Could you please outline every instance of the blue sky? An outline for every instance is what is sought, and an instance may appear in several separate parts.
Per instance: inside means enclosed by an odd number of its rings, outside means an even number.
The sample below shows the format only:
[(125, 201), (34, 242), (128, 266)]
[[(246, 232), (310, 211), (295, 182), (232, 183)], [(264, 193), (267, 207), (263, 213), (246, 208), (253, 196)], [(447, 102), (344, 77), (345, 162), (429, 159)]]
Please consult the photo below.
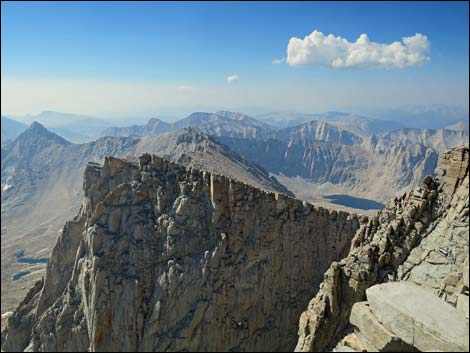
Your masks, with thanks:
[[(200, 107), (254, 107), (315, 112), (327, 110), (344, 110), (356, 107), (390, 107), (402, 104), (437, 104), (468, 105), (468, 30), (468, 2), (388, 2), (324, 2), (195, 3), (111, 2), (40, 2), (36, 3), (2, 2), (1, 34), (2, 114), (36, 113), (41, 110), (58, 110), (90, 114), (155, 114), (170, 109), (185, 111)], [(315, 30), (340, 37), (353, 44), (362, 33), (367, 34), (369, 41), (387, 45), (419, 33), (427, 37), (428, 48), (416, 64), (391, 63), (392, 67), (375, 64), (352, 64), (340, 68), (330, 65), (327, 58), (317, 60), (329, 47), (313, 48), (306, 65), (289, 58), (286, 53), (291, 37), (302, 39)], [(275, 65), (272, 60), (288, 58), (287, 62)], [(226, 78), (237, 75), (231, 84)]]

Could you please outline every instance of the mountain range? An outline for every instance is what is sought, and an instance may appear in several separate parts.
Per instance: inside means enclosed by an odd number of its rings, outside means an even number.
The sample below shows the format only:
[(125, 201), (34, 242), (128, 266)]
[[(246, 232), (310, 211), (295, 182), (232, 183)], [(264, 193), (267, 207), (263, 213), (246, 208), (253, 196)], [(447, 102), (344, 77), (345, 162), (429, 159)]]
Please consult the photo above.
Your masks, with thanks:
[(11, 118), (24, 124), (28, 125), (35, 121), (40, 123), (52, 131), (72, 142), (78, 143), (89, 142), (98, 138), (102, 130), (111, 126), (111, 124), (107, 120), (89, 116), (51, 111), (44, 111), (36, 115), (16, 116)]
[[(299, 125), (278, 129), (243, 114), (222, 111), (215, 113), (195, 113), (186, 118), (170, 124), (152, 118), (146, 125), (104, 130), (103, 135), (123, 136), (142, 135), (154, 135), (162, 132), (173, 131), (189, 126), (212, 136), (246, 159), (258, 164), (273, 174), (300, 197), (312, 201), (315, 195), (333, 193), (338, 190), (358, 196), (384, 201), (394, 194), (416, 185), (426, 175), (432, 173), (436, 166), (438, 153), (458, 145), (468, 142), (468, 132), (464, 130), (402, 128), (399, 124), (342, 113), (333, 112), (322, 115), (320, 120), (310, 120)], [(305, 192), (303, 180), (308, 182), (310, 191)], [(383, 193), (383, 185), (387, 185), (387, 192)]]
[(2, 351), (293, 351), (452, 351), (468, 351), (468, 283), (469, 151), (466, 145), (441, 154), (436, 177), (427, 176), (417, 188), (390, 200), (384, 210), (369, 218), (322, 208), (279, 193), (268, 192), (231, 178), (174, 163), (146, 152), (131, 161), (107, 156), (102, 164), (89, 162), (84, 169), (82, 206), (74, 218), (66, 222), (49, 259), (45, 276), (36, 281), (18, 307), (7, 315), (8, 323), (2, 333)]
[[(217, 113), (194, 113), (186, 118), (171, 124), (152, 118), (147, 124), (109, 130), (103, 135), (121, 135), (101, 137), (88, 143), (73, 143), (35, 122), (14, 140), (2, 145), (1, 197), (2, 201), (2, 304), (2, 311), (12, 308), (29, 283), (43, 274), (44, 264), (19, 264), (16, 258), (21, 251), (33, 259), (47, 257), (59, 233), (61, 225), (79, 210), (82, 197), (82, 173), (88, 162), (101, 163), (107, 155), (131, 160), (144, 153), (152, 153), (183, 165), (216, 174), (222, 174), (269, 192), (277, 192), (322, 206), (368, 214), (376, 212), (356, 207), (361, 198), (383, 202), (395, 195), (416, 186), (426, 175), (434, 173), (439, 153), (454, 146), (468, 143), (468, 133), (464, 131), (401, 128), (375, 134), (367, 132), (368, 120), (350, 119), (355, 125), (315, 120), (296, 126), (279, 129), (240, 113), (222, 111)], [(354, 206), (337, 204), (329, 195), (356, 197)], [(26, 273), (20, 280), (12, 280), (19, 270)]]

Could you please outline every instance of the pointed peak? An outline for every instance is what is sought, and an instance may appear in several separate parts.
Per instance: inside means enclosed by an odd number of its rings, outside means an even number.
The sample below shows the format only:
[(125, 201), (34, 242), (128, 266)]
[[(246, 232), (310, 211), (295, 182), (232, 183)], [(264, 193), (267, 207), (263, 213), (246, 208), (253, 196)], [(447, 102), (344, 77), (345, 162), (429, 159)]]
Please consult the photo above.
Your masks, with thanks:
[(157, 124), (158, 123), (162, 123), (162, 120), (161, 120), (157, 118), (150, 118), (147, 123), (149, 125)]
[(32, 137), (36, 138), (38, 137), (52, 141), (57, 144), (69, 144), (70, 142), (53, 132), (49, 130), (43, 125), (37, 121), (33, 121), (30, 125), (28, 129), (25, 130), (22, 134), (17, 137), (20, 138), (28, 138)]
[(40, 129), (48, 131), (43, 125), (36, 121), (34, 121), (30, 124), (29, 129), (34, 130)]

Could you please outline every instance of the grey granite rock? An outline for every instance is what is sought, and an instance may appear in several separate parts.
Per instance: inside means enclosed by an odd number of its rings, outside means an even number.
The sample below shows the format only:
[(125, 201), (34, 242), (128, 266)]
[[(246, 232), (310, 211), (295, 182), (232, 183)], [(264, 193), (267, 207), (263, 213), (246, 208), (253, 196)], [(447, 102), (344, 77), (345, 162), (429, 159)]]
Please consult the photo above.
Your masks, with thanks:
[[(393, 199), (388, 203), (386, 208), (359, 229), (353, 240), (349, 255), (338, 263), (333, 263), (328, 270), (317, 294), (311, 301), (300, 317), (296, 351), (323, 351), (339, 342), (347, 329), (351, 327), (349, 322), (351, 310), (355, 303), (364, 301), (367, 288), (383, 282), (408, 281), (428, 288), (454, 306), (458, 303), (458, 294), (466, 291), (462, 275), (469, 249), (469, 199), (468, 188), (469, 176), (468, 159), (469, 151), (468, 146), (452, 149), (441, 158), (438, 170), (442, 170), (440, 178), (426, 178), (422, 186), (414, 191)], [(450, 167), (451, 173), (446, 172)]]
[(82, 209), (73, 222), (68, 222), (51, 256), (43, 286), (15, 311), (4, 334), (2, 349), (8, 351), (169, 351), (291, 350), (295, 347), (298, 317), (317, 287), (330, 263), (346, 255), (352, 238), (360, 225), (359, 217), (343, 212), (329, 211), (291, 198), (283, 194), (266, 192), (227, 177), (182, 167), (155, 156), (142, 155), (137, 164), (110, 157), (101, 168), (94, 164), (86, 168), (84, 180), (85, 198)]

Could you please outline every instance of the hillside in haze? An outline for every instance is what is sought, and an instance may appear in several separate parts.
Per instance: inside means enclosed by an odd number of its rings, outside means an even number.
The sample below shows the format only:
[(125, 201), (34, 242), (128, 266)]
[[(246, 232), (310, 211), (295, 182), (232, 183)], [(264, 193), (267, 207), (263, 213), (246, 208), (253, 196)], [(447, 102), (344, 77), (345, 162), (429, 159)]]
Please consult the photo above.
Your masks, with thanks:
[(26, 130), (28, 126), (24, 124), (9, 118), (2, 116), (1, 119), (1, 144), (2, 146), (7, 143), (11, 142), (13, 140), (20, 134), (25, 130)]
[(81, 115), (49, 111), (44, 111), (37, 115), (17, 116), (13, 118), (28, 125), (35, 121), (40, 123), (52, 131), (62, 136), (72, 142), (79, 143), (88, 142), (97, 139), (102, 131), (110, 126), (110, 123), (104, 119)]
[(434, 104), (432, 105), (411, 105), (390, 109), (384, 109), (370, 112), (379, 119), (381, 119), (393, 121), (403, 125), (404, 127), (415, 128), (421, 128), (440, 129), (454, 124), (463, 123), (467, 123), (469, 118), (469, 113), (468, 106), (466, 107)]

